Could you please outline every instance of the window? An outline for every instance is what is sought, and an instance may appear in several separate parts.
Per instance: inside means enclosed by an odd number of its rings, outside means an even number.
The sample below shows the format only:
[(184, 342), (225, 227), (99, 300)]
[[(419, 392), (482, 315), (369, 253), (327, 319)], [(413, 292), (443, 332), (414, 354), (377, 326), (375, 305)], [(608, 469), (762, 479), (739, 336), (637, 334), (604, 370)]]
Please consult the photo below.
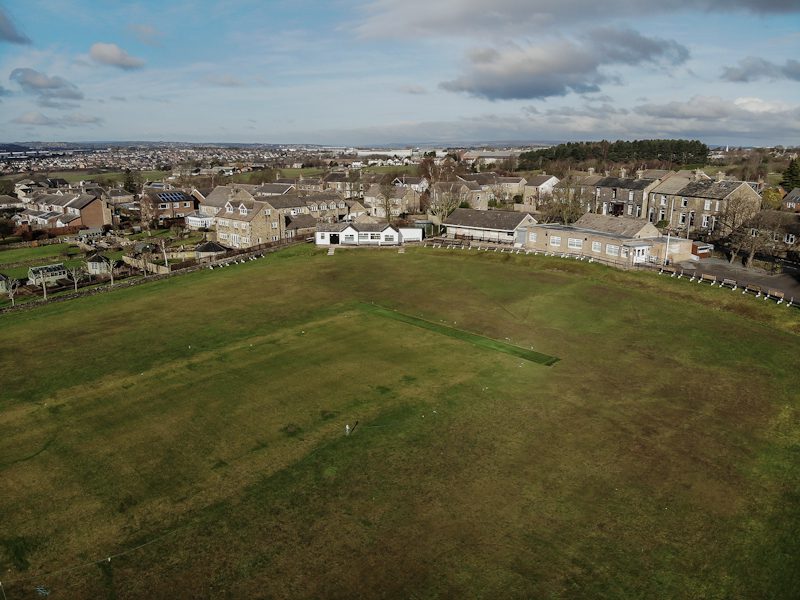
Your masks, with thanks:
[(371, 233), (370, 236), (370, 240), (380, 240), (380, 233)]
[(702, 226), (703, 228), (707, 228), (709, 225), (709, 215), (704, 214), (703, 216), (702, 214)]
[(606, 244), (606, 254), (612, 256), (618, 256), (619, 254), (620, 248), (618, 245)]
[(549, 240), (549, 244), (552, 246), (560, 246), (561, 244), (561, 237), (559, 236), (551, 236)]
[(248, 211), (246, 207), (242, 206), (240, 206), (239, 211), (240, 214), (243, 215), (247, 215)]
[(686, 198), (682, 198), (681, 201), (681, 207), (687, 207), (688, 205), (688, 199)]
[(227, 240), (228, 238), (228, 234), (223, 232), (219, 233), (219, 238), (223, 240)]
[(628, 204), (627, 209), (627, 213), (629, 216), (632, 215), (633, 204)]
[(340, 202), (338, 205), (338, 207), (343, 209), (344, 207), (345, 209), (345, 205), (344, 202)]
[(241, 243), (244, 244), (250, 244), (250, 240), (249, 236), (247, 236), (241, 238)]
[(325, 240), (327, 234), (325, 232), (321, 232), (320, 234), (320, 238), (321, 240)]
[(168, 204), (166, 203), (162, 203), (160, 204), (159, 205), (159, 209), (166, 209), (168, 208)]
[(189, 202), (184, 202), (184, 207), (187, 208), (191, 206), (191, 203)]
[(750, 233), (751, 237), (756, 237), (758, 234), (758, 230), (754, 228), (751, 228)]
[(720, 201), (716, 201), (716, 209), (715, 207), (716, 212), (719, 212), (720, 208)]
[(368, 240), (369, 238), (369, 234), (365, 232), (359, 232), (358, 236), (359, 240)]
[(568, 248), (573, 249), (582, 249), (583, 245), (583, 240), (578, 238), (569, 238), (568, 241)]
[(593, 243), (592, 241), (592, 251), (598, 253), (600, 253), (602, 244), (598, 241), (594, 241)]
[(271, 214), (271, 209), (265, 209), (264, 213), (266, 214), (264, 215), (270, 216)]
[(355, 240), (355, 236), (352, 234), (346, 234), (344, 237), (345, 242), (354, 242)]
[(272, 229), (277, 229), (278, 227), (278, 222), (273, 221), (271, 224)]
[(395, 236), (391, 234), (387, 234), (385, 237), (385, 241), (388, 242), (394, 242), (395, 240)]
[(686, 213), (680, 213), (679, 218), (679, 223), (681, 224), (685, 224), (686, 222)]
[(667, 202), (667, 199), (665, 195), (661, 195), (660, 204), (662, 206), (666, 206)]
[(629, 191), (628, 196), (628, 200), (629, 202), (633, 202), (634, 198), (634, 193), (633, 191)]
[(313, 212), (317, 212), (318, 209), (316, 205), (315, 204), (310, 206), (310, 211)]
[(529, 241), (532, 242), (536, 242), (537, 240), (537, 232), (529, 232)]
[(794, 244), (796, 239), (794, 234), (790, 233), (787, 233), (784, 237), (784, 243), (789, 244)]
[(279, 240), (279, 236), (272, 236), (272, 241), (277, 241)]
[(230, 205), (226, 205), (226, 212), (229, 213), (233, 213), (233, 207)]
[(174, 202), (173, 205), (174, 208), (179, 208), (180, 206), (180, 202)]
[(711, 200), (705, 200), (704, 205), (704, 209), (705, 211), (709, 211), (711, 210), (712, 202)]
[(636, 217), (639, 218), (641, 217), (642, 211), (642, 207), (637, 205), (636, 208)]

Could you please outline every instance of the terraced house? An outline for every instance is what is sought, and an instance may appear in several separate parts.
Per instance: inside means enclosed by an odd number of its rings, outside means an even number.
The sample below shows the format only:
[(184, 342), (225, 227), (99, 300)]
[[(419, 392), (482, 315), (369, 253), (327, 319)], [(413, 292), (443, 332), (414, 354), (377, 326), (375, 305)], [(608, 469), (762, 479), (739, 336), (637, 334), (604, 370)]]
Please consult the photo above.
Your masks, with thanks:
[(268, 202), (250, 198), (236, 201), (232, 200), (227, 201), (223, 208), (217, 214), (216, 219), (217, 241), (231, 248), (247, 248), (270, 242), (276, 242), (282, 240), (285, 236), (283, 219), (279, 212)]
[(748, 182), (724, 180), (721, 171), (715, 180), (703, 179), (692, 181), (678, 191), (675, 195), (676, 202), (672, 203), (668, 214), (670, 227), (682, 232), (698, 232), (704, 234), (726, 235), (733, 221), (738, 222), (757, 213), (761, 205), (761, 196)]

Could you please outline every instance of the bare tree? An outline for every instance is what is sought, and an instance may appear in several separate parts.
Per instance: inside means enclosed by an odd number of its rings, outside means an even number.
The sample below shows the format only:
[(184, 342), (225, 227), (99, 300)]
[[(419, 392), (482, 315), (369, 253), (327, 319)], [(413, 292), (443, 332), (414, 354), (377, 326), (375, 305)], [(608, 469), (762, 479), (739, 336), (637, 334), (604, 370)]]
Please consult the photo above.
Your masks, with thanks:
[(750, 249), (759, 243), (758, 238), (759, 234), (753, 236), (752, 232), (759, 229), (750, 225), (752, 220), (758, 226), (758, 220), (756, 216), (758, 209), (749, 199), (742, 197), (733, 197), (726, 202), (719, 220), (720, 227), (714, 231), (720, 237), (726, 237), (731, 251), (729, 262), (733, 263), (740, 252), (744, 250), (750, 253)]
[(11, 303), (11, 307), (15, 307), (15, 297), (18, 290), (22, 283), (17, 279), (9, 279), (6, 283), (6, 293)]
[(392, 221), (392, 216), (391, 212), (394, 205), (394, 195), (397, 191), (394, 185), (392, 185), (390, 181), (384, 181), (380, 186), (380, 195), (379, 199), (380, 205), (384, 212), (385, 217), (390, 224)]
[(430, 214), (437, 218), (442, 223), (447, 216), (460, 205), (462, 201), (466, 200), (466, 195), (462, 190), (462, 186), (455, 184), (451, 184), (439, 190), (434, 190), (430, 201), (429, 210)]
[(80, 264), (75, 266), (67, 269), (68, 274), (69, 278), (73, 281), (75, 291), (78, 292), (78, 285), (79, 281), (83, 280), (86, 274), (86, 272)]
[(539, 204), (540, 219), (545, 222), (556, 222), (567, 224), (575, 221), (592, 208), (591, 194), (587, 193), (582, 186), (578, 185), (576, 181), (567, 178), (566, 182), (555, 187), (551, 195), (543, 199)]
[(34, 279), (35, 284), (39, 280), (41, 287), (42, 285), (43, 298), (46, 302), (47, 298), (47, 290), (45, 276), (44, 272), (40, 271), (38, 275)]

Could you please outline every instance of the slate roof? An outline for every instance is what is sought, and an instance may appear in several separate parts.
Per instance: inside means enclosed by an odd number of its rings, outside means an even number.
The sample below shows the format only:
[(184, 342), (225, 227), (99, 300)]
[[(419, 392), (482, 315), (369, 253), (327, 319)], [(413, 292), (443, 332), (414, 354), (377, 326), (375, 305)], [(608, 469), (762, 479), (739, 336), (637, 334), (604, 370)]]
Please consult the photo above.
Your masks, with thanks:
[(574, 227), (587, 229), (612, 234), (616, 236), (632, 238), (636, 236), (645, 226), (649, 224), (648, 220), (590, 213), (586, 213), (577, 220), (573, 225)]
[[(800, 202), (800, 187), (792, 189), (783, 199), (783, 202)], [(0, 197), (0, 201), (2, 201), (2, 197)]]
[(317, 227), (317, 221), (313, 216), (306, 214), (302, 214), (286, 218), (288, 222), (286, 226), (286, 230), (309, 229)]
[(195, 251), (201, 253), (218, 253), (227, 252), (229, 249), (215, 241), (207, 241), (196, 246)]
[(105, 256), (99, 253), (95, 253), (86, 259), (87, 262), (94, 263), (106, 263), (109, 259)]
[(543, 174), (545, 175), (538, 175), (530, 177), (527, 181), (526, 185), (532, 187), (537, 187), (542, 185), (555, 177), (552, 175)]
[(640, 178), (642, 179), (634, 178), (604, 177), (595, 183), (595, 187), (614, 188), (630, 190), (643, 190), (657, 181), (654, 179)]
[(457, 208), (444, 220), (444, 224), (458, 226), (506, 231), (512, 231), (518, 227), (529, 213), (495, 210), (489, 211), (461, 208)]
[(678, 194), (685, 197), (689, 197), (715, 199), (723, 199), (727, 197), (741, 186), (746, 184), (741, 181), (733, 181), (725, 180), (721, 181), (711, 180), (705, 180), (701, 181), (693, 181), (680, 190)]
[(274, 209), (286, 209), (306, 206), (307, 202), (306, 198), (298, 196), (294, 194), (289, 194), (281, 196), (269, 196), (264, 198), (264, 201), (270, 204)]
[(278, 183), (266, 183), (255, 189), (254, 192), (257, 195), (283, 195), (295, 188), (294, 184)]

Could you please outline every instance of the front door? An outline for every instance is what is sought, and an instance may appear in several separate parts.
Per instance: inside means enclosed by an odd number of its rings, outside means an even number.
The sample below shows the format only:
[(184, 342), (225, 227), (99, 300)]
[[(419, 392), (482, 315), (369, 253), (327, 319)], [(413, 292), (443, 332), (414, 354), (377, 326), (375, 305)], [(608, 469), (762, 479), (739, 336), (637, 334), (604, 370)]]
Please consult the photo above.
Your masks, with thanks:
[(338, 234), (330, 234), (330, 244), (333, 245), (338, 245), (340, 242), (340, 235)]

